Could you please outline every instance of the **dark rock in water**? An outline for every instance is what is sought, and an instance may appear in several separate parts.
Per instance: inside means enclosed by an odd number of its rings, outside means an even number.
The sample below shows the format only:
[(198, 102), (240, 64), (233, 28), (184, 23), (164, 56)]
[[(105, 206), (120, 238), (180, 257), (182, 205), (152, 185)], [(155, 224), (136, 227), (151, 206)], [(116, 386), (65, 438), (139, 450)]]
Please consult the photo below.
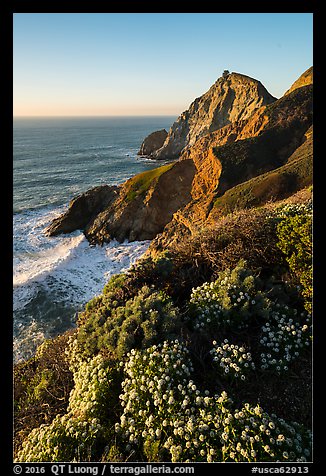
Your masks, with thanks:
[(102, 186), (95, 187), (72, 199), (66, 212), (52, 221), (52, 222), (45, 231), (47, 236), (54, 236), (63, 233), (69, 233), (79, 229), (84, 229), (90, 221), (94, 219), (101, 211), (107, 207), (117, 198), (119, 187), (115, 186), (104, 185)]
[(163, 130), (156, 131), (152, 133), (144, 139), (144, 140), (137, 155), (141, 155), (148, 156), (163, 146), (165, 140), (168, 134), (166, 130), (162, 129)]

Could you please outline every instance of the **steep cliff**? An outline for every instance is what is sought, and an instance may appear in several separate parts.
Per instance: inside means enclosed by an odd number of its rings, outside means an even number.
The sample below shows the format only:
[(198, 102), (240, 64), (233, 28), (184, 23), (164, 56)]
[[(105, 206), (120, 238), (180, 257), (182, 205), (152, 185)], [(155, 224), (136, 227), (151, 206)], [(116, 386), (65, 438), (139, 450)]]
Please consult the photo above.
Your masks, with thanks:
[[(207, 224), (207, 220), (216, 220), (230, 208), (264, 202), (268, 200), (282, 198), (312, 182), (312, 138), (310, 134), (312, 122), (312, 83), (295, 89), (278, 100), (271, 99), (271, 104), (258, 106), (249, 103), (247, 111), (230, 107), (227, 121), (234, 119), (215, 131), (208, 133), (187, 147), (177, 161), (135, 176), (117, 188), (106, 190), (110, 195), (97, 205), (85, 207), (85, 194), (72, 201), (69, 210), (49, 227), (48, 234), (56, 234), (82, 228), (90, 243), (103, 243), (114, 238), (120, 241), (153, 239), (151, 250), (164, 249)], [(221, 85), (232, 81), (233, 88), (243, 92), (244, 97), (237, 96), (237, 105), (245, 104), (248, 97), (248, 82), (260, 87), (258, 82), (234, 73), (217, 84)], [(204, 131), (207, 124), (199, 124), (195, 125), (198, 131)], [(190, 123), (199, 117), (196, 109)], [(239, 82), (238, 88), (235, 87), (235, 77)], [(83, 215), (83, 221), (75, 219)]]
[[(312, 122), (312, 84), (297, 89), (265, 108), (261, 108), (260, 113), (254, 113), (245, 127), (259, 119), (259, 134), (236, 141), (234, 136), (231, 141), (220, 145), (220, 132), (213, 133), (200, 139), (188, 150), (182, 154), (180, 160), (190, 160), (201, 164), (201, 172), (211, 184), (209, 192), (196, 194), (192, 191), (193, 200), (174, 214), (173, 218), (151, 244), (153, 252), (173, 246), (180, 238), (193, 233), (200, 228), (206, 226), (207, 221), (217, 220), (224, 214), (233, 209), (261, 204), (271, 199), (278, 200), (312, 183), (312, 138), (308, 139)], [(212, 163), (219, 170), (219, 174), (211, 174)], [(254, 188), (252, 200), (248, 196), (251, 187)], [(248, 202), (244, 199), (244, 195), (248, 198)], [(292, 160), (292, 164), (285, 167)]]
[(238, 121), (246, 121), (252, 114), (256, 110), (262, 106), (270, 104), (276, 100), (259, 81), (244, 75), (237, 73), (232, 73), (218, 79), (205, 94), (195, 100), (186, 111), (182, 113), (170, 129), (167, 137), (162, 147), (152, 154), (152, 157), (158, 159), (176, 159), (184, 149), (194, 144), (200, 137)]

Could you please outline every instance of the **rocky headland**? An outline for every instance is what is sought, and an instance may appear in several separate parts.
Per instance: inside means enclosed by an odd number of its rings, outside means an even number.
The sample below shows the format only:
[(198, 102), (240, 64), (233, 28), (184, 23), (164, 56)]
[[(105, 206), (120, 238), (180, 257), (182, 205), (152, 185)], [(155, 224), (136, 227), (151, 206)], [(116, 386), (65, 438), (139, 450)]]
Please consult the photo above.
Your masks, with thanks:
[(124, 462), (283, 462), (287, 464), (310, 462), (312, 453), (312, 244), (312, 170), (313, 148), (312, 103), (312, 71), (310, 67), (280, 99), (273, 98), (259, 82), (246, 76), (227, 72), (177, 120), (156, 152), (159, 141), (145, 139), (140, 151), (160, 154), (169, 160), (161, 166), (134, 176), (121, 185), (96, 187), (74, 198), (66, 212), (52, 222), (47, 231), (50, 236), (82, 229), (90, 243), (99, 244), (113, 240), (152, 240), (148, 253), (126, 272), (112, 276), (99, 295), (90, 300), (77, 316), (76, 327), (53, 339), (45, 340), (31, 359), (14, 366), (15, 439), (14, 443), (15, 462), (99, 461)]
[(207, 134), (230, 124), (240, 121), (246, 121), (252, 114), (256, 110), (262, 106), (270, 104), (276, 100), (259, 81), (244, 75), (237, 73), (225, 74), (216, 81), (207, 92), (200, 97), (195, 99), (187, 110), (181, 114), (177, 120), (170, 129), (167, 137), (162, 147), (151, 154), (152, 158), (159, 159), (177, 159), (184, 150), (194, 145), (197, 140)]
[(168, 133), (164, 130), (153, 133), (144, 140), (139, 152), (156, 158), (169, 159), (168, 164), (135, 176), (120, 186), (107, 186), (97, 187), (73, 199), (67, 212), (52, 222), (46, 232), (50, 236), (82, 229), (90, 243), (99, 244), (113, 240), (154, 240), (151, 246), (152, 250), (166, 248), (185, 235), (192, 234), (195, 230), (237, 208), (256, 206), (270, 200), (282, 199), (312, 183), (312, 68), (308, 69), (279, 100), (274, 98), (259, 81), (238, 73), (230, 73), (218, 79), (206, 94), (196, 99), (171, 127)]

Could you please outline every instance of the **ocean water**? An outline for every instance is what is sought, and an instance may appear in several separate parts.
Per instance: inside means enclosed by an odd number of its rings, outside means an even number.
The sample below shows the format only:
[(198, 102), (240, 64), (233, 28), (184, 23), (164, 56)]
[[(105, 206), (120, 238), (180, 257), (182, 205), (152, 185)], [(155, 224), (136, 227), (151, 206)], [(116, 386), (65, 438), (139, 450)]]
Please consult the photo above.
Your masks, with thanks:
[(14, 363), (30, 357), (41, 342), (46, 338), (54, 337), (75, 325), (76, 313), (81, 310), (88, 300), (101, 293), (103, 287), (111, 276), (129, 268), (148, 248), (149, 242), (118, 243), (114, 241), (102, 247), (91, 247), (80, 230), (70, 234), (49, 238), (44, 235), (44, 230), (51, 221), (67, 209), (69, 201), (75, 196), (95, 186), (103, 184), (119, 184), (137, 173), (150, 169), (162, 164), (136, 156), (143, 139), (153, 131), (171, 126), (176, 117), (165, 116), (147, 117), (50, 118), (14, 118), (13, 203), (14, 210), (13, 223), (13, 347)]

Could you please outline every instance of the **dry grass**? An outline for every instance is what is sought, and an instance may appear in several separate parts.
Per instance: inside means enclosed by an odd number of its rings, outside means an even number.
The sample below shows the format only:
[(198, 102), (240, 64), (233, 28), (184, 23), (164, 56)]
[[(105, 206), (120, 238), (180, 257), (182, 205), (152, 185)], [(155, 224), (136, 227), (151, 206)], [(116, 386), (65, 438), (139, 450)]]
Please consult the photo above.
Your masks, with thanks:
[(260, 209), (240, 210), (221, 218), (216, 224), (198, 232), (194, 235), (175, 245), (171, 253), (174, 262), (179, 266), (191, 263), (193, 267), (214, 275), (225, 269), (234, 267), (240, 259), (245, 259), (249, 268), (255, 271), (270, 267), (283, 262), (282, 255), (276, 245), (276, 238), (274, 225), (266, 219), (270, 212), (266, 209)]
[(14, 369), (14, 403), (15, 407), (14, 418), (14, 430), (15, 434), (14, 443), (14, 453), (16, 454), (23, 441), (32, 429), (39, 426), (44, 423), (50, 423), (57, 414), (61, 413), (65, 413), (69, 398), (70, 392), (73, 387), (72, 373), (70, 372), (65, 353), (68, 339), (74, 331), (70, 331), (50, 341), (49, 344), (42, 355), (17, 364)]

